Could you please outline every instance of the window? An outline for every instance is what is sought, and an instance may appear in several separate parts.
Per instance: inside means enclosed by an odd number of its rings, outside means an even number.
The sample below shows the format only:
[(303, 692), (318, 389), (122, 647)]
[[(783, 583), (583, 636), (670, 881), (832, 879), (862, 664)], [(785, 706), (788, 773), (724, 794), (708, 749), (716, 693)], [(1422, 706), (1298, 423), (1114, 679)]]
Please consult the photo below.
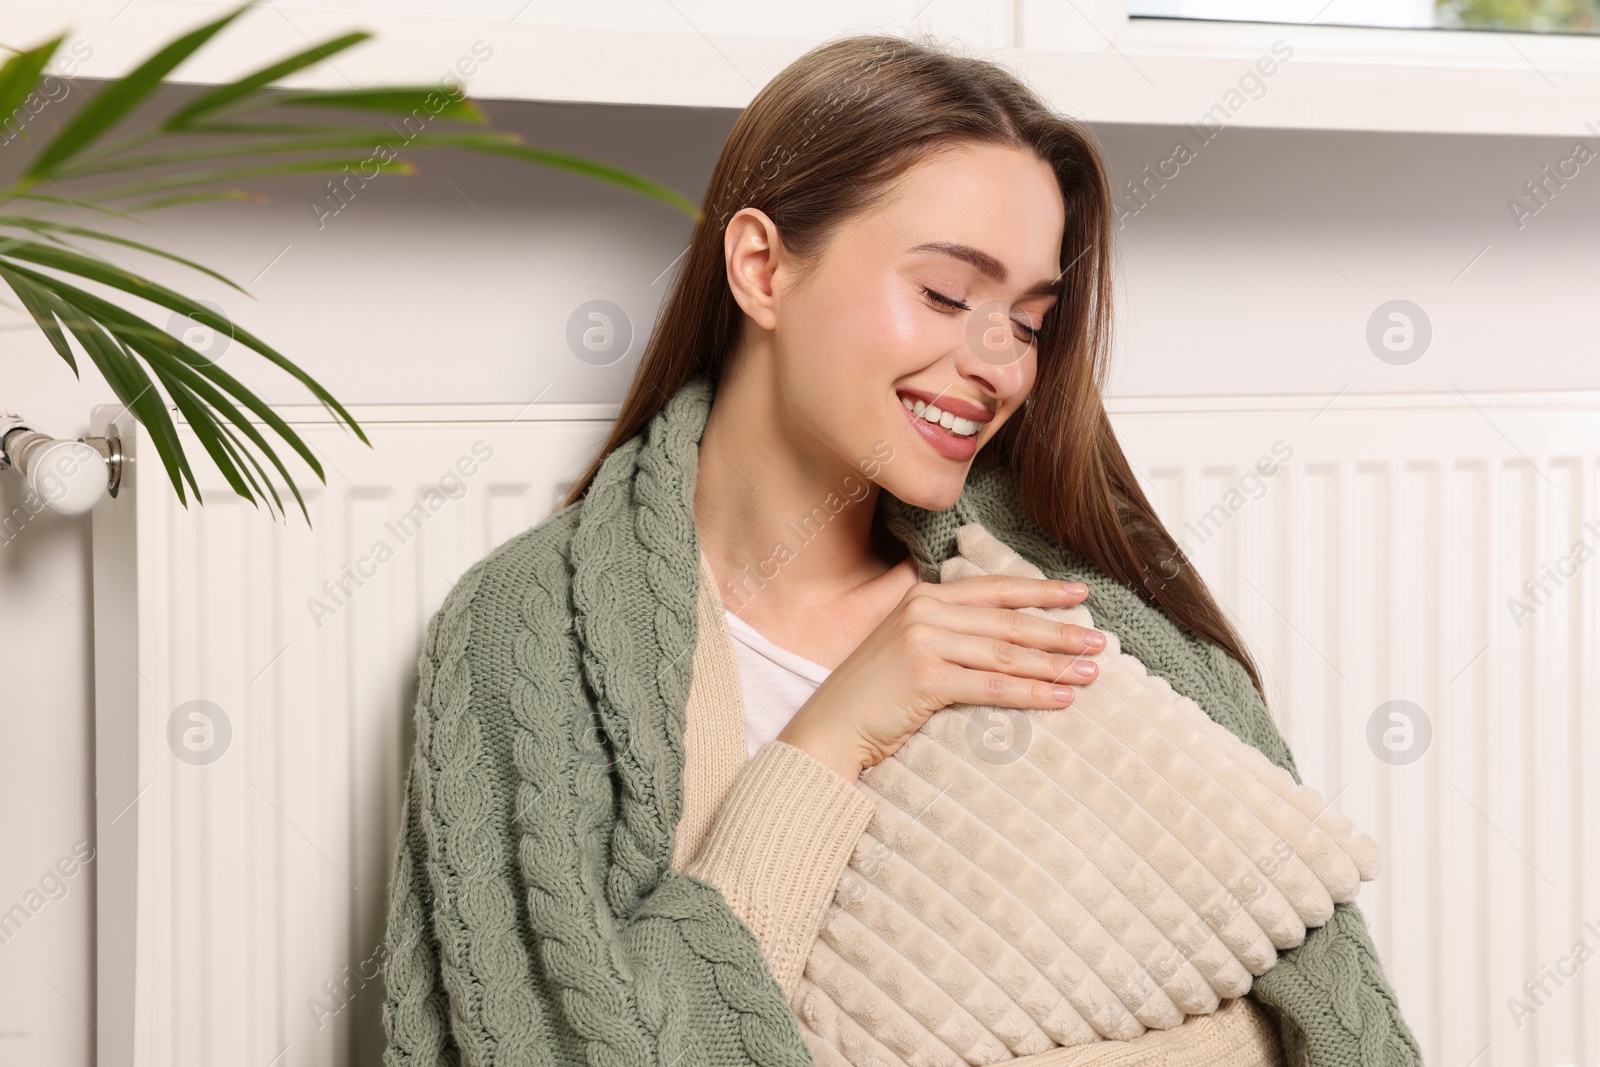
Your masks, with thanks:
[(1444, 29), (1557, 34), (1600, 34), (1600, 0), (1129, 0), (1129, 16), (1140, 17), (1427, 29)]

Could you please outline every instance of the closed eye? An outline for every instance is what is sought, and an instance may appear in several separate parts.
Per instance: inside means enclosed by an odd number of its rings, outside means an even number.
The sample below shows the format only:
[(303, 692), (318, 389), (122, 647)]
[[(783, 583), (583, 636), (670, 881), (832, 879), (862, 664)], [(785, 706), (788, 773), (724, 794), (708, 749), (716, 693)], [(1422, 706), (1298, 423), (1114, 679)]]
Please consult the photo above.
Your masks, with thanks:
[[(924, 287), (922, 292), (935, 302), (951, 308), (970, 311), (971, 307), (966, 303), (949, 298), (929, 288)], [(1013, 320), (1015, 325), (1019, 326), (1026, 334), (1025, 340), (1031, 345), (1038, 343), (1043, 337), (1042, 333), (1025, 322)]]

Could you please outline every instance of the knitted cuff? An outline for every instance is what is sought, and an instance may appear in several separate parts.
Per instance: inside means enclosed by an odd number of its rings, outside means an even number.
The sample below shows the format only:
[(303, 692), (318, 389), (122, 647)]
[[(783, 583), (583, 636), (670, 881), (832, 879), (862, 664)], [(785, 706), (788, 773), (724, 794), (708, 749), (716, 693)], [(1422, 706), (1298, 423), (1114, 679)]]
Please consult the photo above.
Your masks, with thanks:
[(859, 839), (876, 810), (873, 801), (855, 785), (804, 750), (775, 739), (762, 745), (729, 789), (701, 851), (683, 873), (717, 888), (756, 937), (773, 976), (791, 999), (825, 911)]

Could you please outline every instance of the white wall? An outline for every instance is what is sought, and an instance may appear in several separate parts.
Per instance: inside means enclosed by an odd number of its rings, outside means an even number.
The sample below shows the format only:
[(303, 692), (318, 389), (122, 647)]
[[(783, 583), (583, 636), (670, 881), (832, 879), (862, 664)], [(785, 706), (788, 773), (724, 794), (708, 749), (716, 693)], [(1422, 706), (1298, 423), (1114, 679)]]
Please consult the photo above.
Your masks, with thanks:
[[(1128, 220), (1122, 233), (1121, 322), (1112, 392), (1120, 395), (1249, 394), (1600, 388), (1589, 315), (1600, 272), (1593, 250), (1600, 216), (1600, 179), (1582, 172), (1519, 230), (1505, 203), (1545, 166), (1571, 154), (1569, 140), (1531, 138), (1233, 130), (1205, 145)], [(416, 175), (379, 177), (319, 229), (309, 202), (321, 190), (313, 177), (262, 183), (270, 203), (210, 205), (164, 215), (149, 237), (237, 279), (256, 300), (130, 254), (133, 266), (218, 304), (294, 359), (346, 403), (619, 400), (690, 222), (679, 213), (627, 193), (508, 162), (424, 152)], [(87, 519), (44, 514), (0, 546), (0, 708), (7, 740), (0, 752), (0, 911), (22, 899), (93, 827), (92, 656), (118, 654), (93, 634)], [(0, 1063), (84, 1064), (91, 1050), (93, 870), (80, 872), (0, 950)], [(733, 112), (489, 102), (491, 119), (540, 143), (640, 169), (698, 199)], [(78, 382), (33, 328), (0, 308), (0, 405), (61, 438), (87, 433), (89, 408), (114, 397), (87, 360)], [(632, 357), (596, 368), (573, 357), (563, 338), (573, 309), (598, 297), (624, 307), (637, 333)], [(1402, 366), (1378, 359), (1365, 336), (1377, 306), (1398, 297), (1419, 304), (1432, 324), (1432, 344), (1421, 358)], [(1180, 128), (1099, 127), (1120, 180), (1171, 157)], [(292, 379), (234, 345), (223, 363), (274, 403), (311, 399)], [(0, 474), (0, 515), (23, 504), (19, 478)], [(16, 143), (0, 149), (0, 170), (11, 173), (20, 157)]]

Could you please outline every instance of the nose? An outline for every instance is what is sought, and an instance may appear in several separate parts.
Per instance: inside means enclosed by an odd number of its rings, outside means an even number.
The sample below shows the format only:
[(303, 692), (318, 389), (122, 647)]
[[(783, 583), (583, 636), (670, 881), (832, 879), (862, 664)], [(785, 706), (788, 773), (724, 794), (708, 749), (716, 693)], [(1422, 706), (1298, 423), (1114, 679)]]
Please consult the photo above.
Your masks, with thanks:
[(956, 353), (956, 370), (958, 375), (978, 385), (998, 405), (1022, 390), (1026, 386), (1028, 360), (1034, 356), (1037, 342), (1022, 342), (1015, 335), (1015, 325), (1004, 312), (997, 310), (986, 313), (981, 307), (971, 313), (966, 343)]

